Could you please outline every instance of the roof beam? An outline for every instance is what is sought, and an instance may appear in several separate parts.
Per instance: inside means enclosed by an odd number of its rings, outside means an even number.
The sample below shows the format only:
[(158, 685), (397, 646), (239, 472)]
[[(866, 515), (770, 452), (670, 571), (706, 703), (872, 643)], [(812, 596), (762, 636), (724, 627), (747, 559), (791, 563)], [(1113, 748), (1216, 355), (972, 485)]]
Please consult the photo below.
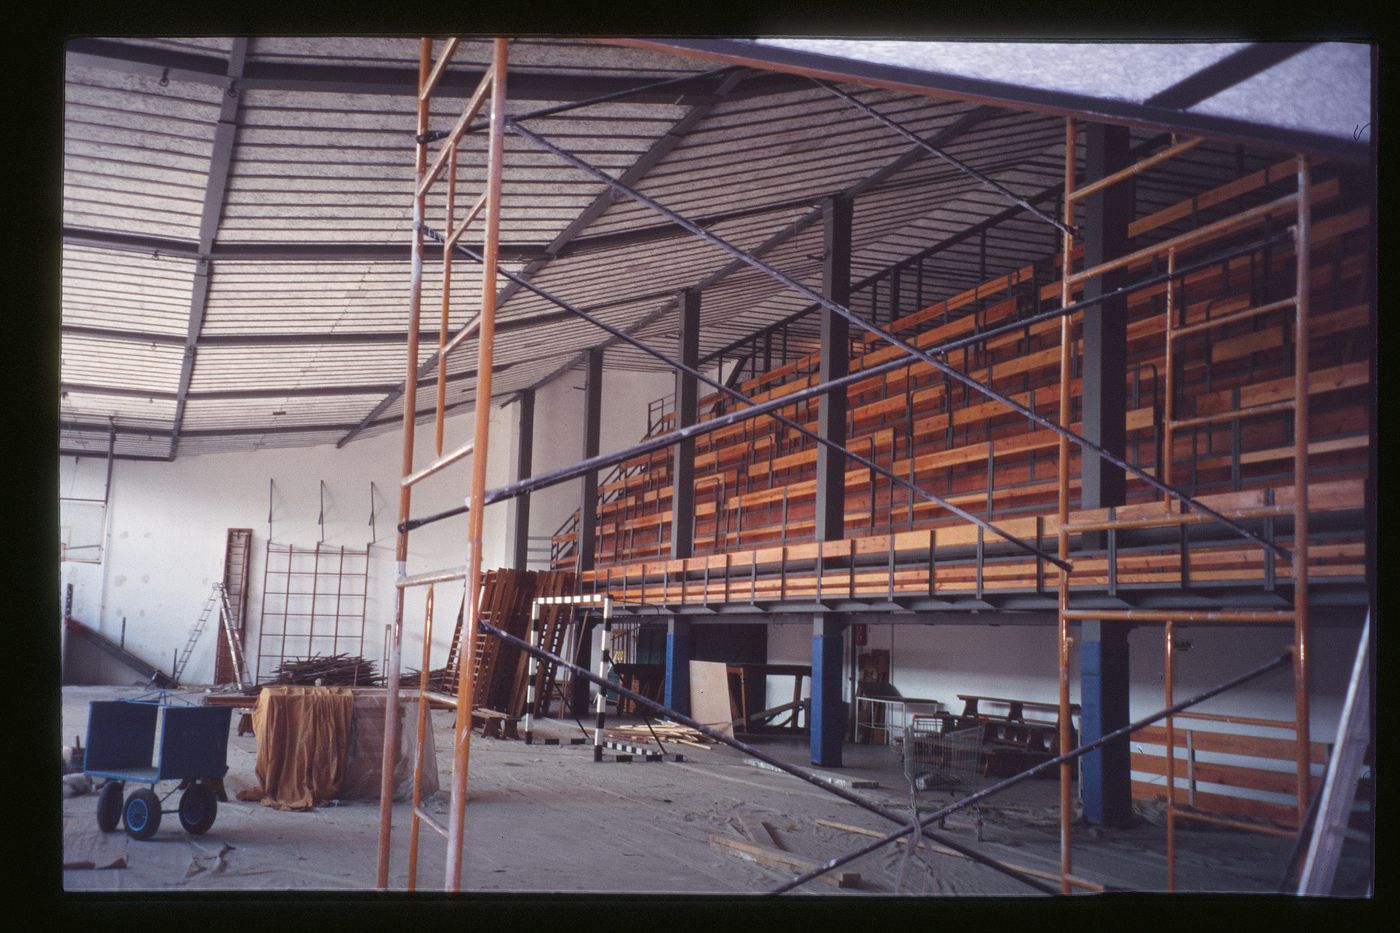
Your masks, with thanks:
[(844, 58), (726, 38), (608, 38), (595, 41), (664, 52), (706, 60), (928, 96), (948, 97), (1061, 116), (1080, 117), (1161, 131), (1182, 132), (1277, 150), (1297, 150), (1363, 165), (1371, 158), (1368, 141), (1345, 139), (1318, 132), (1174, 109), (1165, 106), (1059, 90), (1049, 90), (966, 75)]
[[(685, 135), (713, 109), (742, 79), (742, 73), (732, 72), (724, 77), (711, 96), (696, 104), (648, 147), (620, 176), (625, 183), (634, 183), (643, 177), (681, 142)], [(604, 189), (544, 250), (544, 255), (530, 261), (520, 273), (521, 278), (529, 279), (540, 271), (586, 228), (599, 218), (614, 201), (610, 190)], [(390, 393), (365, 416), (366, 423), (377, 417), (404, 392), (402, 385)], [(500, 308), (522, 287), (515, 282), (510, 282), (497, 294), (496, 307)], [(436, 368), (440, 357), (434, 353), (419, 366), (417, 378), (422, 379)], [(347, 433), (338, 443), (338, 447), (348, 443), (359, 432), (357, 428)], [(514, 77), (510, 91), (515, 96)]]
[[(251, 427), (207, 428), (186, 430), (181, 433), (184, 438), (196, 438), (294, 434), (301, 433), (330, 433), (344, 431), (353, 425), (341, 423), (302, 425), (274, 425)], [(60, 432), (100, 433), (104, 439), (111, 433), (111, 425), (85, 422), (60, 421)], [(117, 425), (116, 434), (149, 438), (164, 438), (172, 436), (172, 428), (147, 428)], [(378, 419), (368, 427), (375, 427), (399, 423), (401, 419), (397, 415)], [(435, 410), (431, 407), (417, 411), (415, 418), (420, 419), (433, 416)], [(448, 411), (470, 403), (472, 399), (465, 399), (448, 405)], [(159, 459), (169, 460), (168, 456)]]
[(1250, 44), (1146, 99), (1144, 105), (1183, 111), (1278, 64), (1316, 44), (1311, 42), (1270, 42)]
[[(205, 401), (274, 398), (300, 398), (333, 397), (348, 395), (381, 395), (397, 387), (397, 384), (353, 384), (351, 385), (281, 387), (193, 391), (186, 393), (186, 400)], [(81, 383), (64, 382), (59, 385), (61, 393), (75, 393), (113, 397), (168, 400), (178, 400), (179, 392)], [(447, 383), (454, 383), (476, 377), (473, 369), (447, 375)], [(425, 380), (419, 383), (420, 389), (436, 385), (435, 380)], [(519, 364), (509, 363), (498, 368), (503, 371)]]
[[(201, 244), (196, 241), (94, 230), (64, 226), (63, 241), (66, 245), (147, 253), (155, 255), (199, 260), (248, 262), (263, 261), (283, 261), (408, 262), (410, 247), (400, 244), (314, 242), (256, 242), (215, 244), (201, 251)], [(534, 244), (503, 244), (500, 253), (508, 261), (529, 261), (545, 255), (546, 243)], [(425, 244), (425, 259), (441, 259), (441, 245)]]
[[(248, 62), (240, 86), (252, 90), (278, 90), (311, 93), (417, 96), (418, 72), (412, 67), (264, 62)], [(108, 39), (84, 38), (68, 42), (67, 59), (73, 64), (183, 82), (223, 85), (227, 78), (226, 63), (217, 56), (138, 46)], [(570, 102), (626, 91), (639, 85), (638, 79), (624, 76), (606, 76), (583, 73), (518, 73), (512, 73), (511, 96), (515, 100)], [(683, 81), (662, 89), (642, 90), (628, 96), (629, 102), (673, 105), (702, 101), (714, 92), (715, 79), (707, 73), (697, 74), (693, 83)], [(440, 98), (468, 97), (480, 82), (484, 70), (450, 69), (444, 73), (433, 95)], [(745, 82), (744, 96), (755, 96), (799, 89), (803, 84), (792, 76), (765, 72)]]
[[(914, 145), (889, 163), (839, 192), (834, 196), (851, 198), (880, 184), (929, 154), (923, 145)], [(963, 114), (926, 141), (932, 146), (946, 145), (958, 136), (999, 112), (992, 107), (978, 107)], [(752, 256), (759, 257), (795, 236), (823, 217), (823, 207), (819, 205), (809, 212), (775, 233), (751, 251)], [(680, 293), (676, 292), (662, 305), (625, 330), (627, 334), (633, 335), (680, 306)], [(701, 290), (710, 287), (746, 265), (741, 259), (735, 259), (701, 279), (693, 288)], [(587, 351), (573, 355), (570, 360), (533, 384), (530, 388), (537, 389), (570, 370), (582, 360)], [(605, 349), (619, 340), (613, 336), (599, 345)]]
[[(220, 221), (229, 176), (242, 91), (237, 87), (245, 69), (249, 40), (245, 36), (232, 39), (230, 54), (226, 67), (226, 91), (222, 98), (212, 146), (199, 230), (198, 249), (201, 257), (207, 257), (215, 239)], [(184, 354), (168, 457), (172, 460), (176, 457), (187, 395), (192, 377), (200, 331), (203, 326), (212, 271), (208, 258), (196, 259)]]

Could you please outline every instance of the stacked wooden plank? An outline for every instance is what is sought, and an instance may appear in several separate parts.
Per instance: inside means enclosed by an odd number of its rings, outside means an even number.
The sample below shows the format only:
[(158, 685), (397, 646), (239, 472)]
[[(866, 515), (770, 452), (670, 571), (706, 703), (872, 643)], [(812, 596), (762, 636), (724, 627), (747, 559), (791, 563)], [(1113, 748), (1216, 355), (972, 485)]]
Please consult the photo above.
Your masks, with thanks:
[[(566, 571), (527, 571), (504, 569), (486, 572), (479, 594), (478, 613), (481, 620), (528, 642), (530, 635), (530, 609), (534, 598), (573, 595), (575, 575)], [(512, 719), (524, 715), (529, 674), (529, 653), (482, 632), (477, 634), (473, 659), (472, 711), (492, 711)], [(542, 605), (538, 622), (539, 644), (546, 650), (557, 653), (564, 644), (567, 628), (573, 619), (573, 607), (566, 605)], [(464, 615), (459, 611), (445, 668), (430, 671), (431, 690), (457, 695)], [(556, 675), (553, 665), (537, 665), (535, 689), (535, 715), (542, 715)], [(416, 673), (411, 685), (418, 685)]]
[(624, 725), (615, 725), (605, 731), (605, 738), (620, 742), (628, 742), (640, 745), (653, 744), (659, 738), (663, 744), (668, 745), (672, 743), (707, 750), (718, 743), (713, 739), (691, 728), (667, 721), (650, 724)]
[(286, 659), (274, 672), (274, 683), (281, 685), (321, 686), (373, 686), (378, 684), (379, 678), (375, 671), (375, 663), (362, 657), (345, 654), (328, 656), (316, 656), (300, 659)]

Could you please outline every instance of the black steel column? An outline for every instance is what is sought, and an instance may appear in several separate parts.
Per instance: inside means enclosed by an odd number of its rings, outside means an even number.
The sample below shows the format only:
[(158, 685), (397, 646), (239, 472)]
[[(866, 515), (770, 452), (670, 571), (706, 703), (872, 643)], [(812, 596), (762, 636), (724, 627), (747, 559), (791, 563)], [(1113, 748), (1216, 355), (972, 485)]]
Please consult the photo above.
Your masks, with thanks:
[[(676, 559), (690, 557), (693, 550), (694, 498), (694, 464), (695, 440), (691, 438), (678, 442), (674, 447), (671, 534), (671, 558)], [(694, 370), (699, 366), (699, 337), (700, 293), (698, 289), (691, 288), (684, 291), (681, 298), (678, 360)], [(692, 425), (698, 421), (698, 381), (695, 376), (677, 370), (676, 377), (676, 428)]]
[[(1124, 456), (1126, 427), (1126, 299), (1122, 296), (1086, 308), (1083, 319), (1083, 436), (1120, 457)], [(1134, 211), (1133, 182), (1130, 178), (1084, 200), (1085, 267), (1093, 266), (1128, 253), (1128, 227)], [(1086, 127), (1086, 183), (1126, 167), (1130, 163), (1129, 128), (1089, 123)], [(1087, 509), (1121, 505), (1124, 501), (1124, 471), (1091, 454), (1083, 457), (1081, 505)], [(1086, 281), (1083, 298), (1087, 300), (1120, 287), (1127, 281), (1124, 273), (1120, 271)]]
[[(853, 201), (837, 197), (824, 203), (824, 295), (842, 306), (848, 305), (850, 292), (850, 266)], [(845, 455), (822, 444), (817, 450), (816, 537), (819, 542), (844, 538), (845, 486)], [(848, 374), (850, 349), (849, 321), (823, 308), (820, 313), (820, 349), (819, 380), (823, 382), (842, 377)], [(847, 392), (839, 391), (826, 394), (819, 403), (818, 430), (820, 436), (842, 446), (846, 445)]]
[[(1121, 458), (1126, 452), (1126, 299), (1121, 297), (1096, 304), (1083, 313), (1083, 435)], [(1080, 656), (1083, 743), (1090, 742), (1129, 723), (1129, 656), (1126, 625), (1085, 621), (1081, 627)], [(1125, 739), (1084, 756), (1081, 773), (1081, 795), (1086, 819), (1112, 828), (1131, 825), (1132, 812), (1129, 746)], [(1126, 254), (1129, 250), (1128, 227), (1134, 212), (1133, 180), (1128, 179), (1084, 200), (1085, 266), (1090, 267)], [(1086, 127), (1086, 183), (1129, 166), (1131, 158), (1128, 128), (1089, 123)], [(1083, 457), (1081, 505), (1088, 510), (1124, 504), (1125, 478), (1122, 470), (1088, 453)], [(1086, 281), (1083, 299), (1090, 299), (1125, 285), (1127, 276), (1121, 271)], [(1106, 533), (1084, 536), (1085, 548), (1107, 547)]]
[[(599, 454), (601, 415), (603, 354), (601, 347), (588, 350), (586, 361), (584, 428), (582, 455), (584, 461)], [(578, 549), (580, 572), (594, 569), (596, 552), (597, 500), (598, 471), (594, 469), (584, 474), (582, 479)]]
[[(534, 389), (526, 389), (519, 397), (519, 417), (515, 476), (517, 481), (528, 478), (532, 471), (532, 460), (535, 393)], [(522, 570), (528, 569), (529, 552), (530, 494), (515, 499), (515, 510), (511, 536), (512, 568)]]
[[(582, 459), (594, 457), (599, 453), (601, 416), (603, 348), (593, 348), (587, 352)], [(578, 570), (582, 572), (594, 569), (596, 555), (597, 500), (598, 470), (590, 470), (582, 476), (578, 537)], [(575, 663), (591, 670), (592, 631), (598, 620), (594, 618), (580, 626), (580, 637), (576, 647)], [(587, 709), (589, 682), (581, 678), (573, 678), (570, 705), (572, 712), (577, 716)]]

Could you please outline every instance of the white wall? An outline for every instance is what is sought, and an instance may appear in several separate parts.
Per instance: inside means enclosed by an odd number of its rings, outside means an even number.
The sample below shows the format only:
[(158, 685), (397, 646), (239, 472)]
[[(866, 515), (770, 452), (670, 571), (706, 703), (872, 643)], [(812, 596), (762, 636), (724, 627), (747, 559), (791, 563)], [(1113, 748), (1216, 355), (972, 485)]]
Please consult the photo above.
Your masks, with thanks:
[[(569, 372), (536, 391), (535, 428), (533, 443), (532, 473), (537, 475), (575, 463), (582, 459), (583, 441), (584, 372), (580, 369)], [(620, 372), (604, 369), (599, 452), (604, 455), (637, 444), (646, 432), (647, 406), (651, 401), (674, 392), (674, 377), (671, 373), (651, 372)], [(530, 536), (541, 537), (551, 535), (579, 506), (583, 479), (572, 479), (532, 494), (530, 509)]]
[[(221, 575), (227, 528), (251, 528), (254, 535), (246, 639), (249, 666), (255, 665), (260, 627), (270, 479), (274, 482), (272, 536), (274, 543), (313, 547), (321, 537), (319, 481), (326, 482), (324, 545), (363, 549), (370, 540), (370, 481), (374, 481), (377, 541), (371, 546), (363, 657), (381, 663), (385, 628), (394, 617), (394, 545), (402, 435), (394, 430), (345, 445), (184, 456), (171, 463), (117, 460), (114, 467), (110, 501), (109, 546), (102, 564), (63, 563), (61, 582), (74, 584), (73, 616), (116, 641), (121, 638), (125, 618), (125, 645), (134, 653), (167, 672)], [(534, 473), (578, 461), (582, 445), (582, 376), (573, 372), (538, 391), (535, 416)], [(605, 371), (601, 450), (606, 452), (635, 443), (645, 431), (647, 402), (672, 390), (673, 376), (662, 374)], [(407, 573), (461, 565), (465, 560), (466, 517), (461, 515), (412, 532)], [(514, 479), (520, 406), (493, 407), (487, 475), (488, 488)], [(462, 504), (467, 491), (471, 457), (414, 486), (411, 515), (420, 516)], [(536, 493), (531, 512), (531, 534), (548, 535), (578, 506), (579, 480)], [(59, 490), (63, 496), (102, 496), (106, 458), (59, 458)], [(464, 586), (459, 583), (437, 586), (431, 666), (443, 665)], [(506, 566), (511, 502), (487, 506), (482, 558), (485, 569)], [(402, 669), (421, 667), (425, 587), (406, 591)], [(118, 662), (81, 648), (82, 662), (71, 667), (69, 675), (96, 682), (131, 683), (139, 676)], [(185, 671), (186, 683), (212, 680), (216, 629), (212, 625), (202, 634)], [(445, 450), (469, 440), (474, 422), (469, 411), (446, 420)], [(421, 467), (434, 457), (431, 421), (418, 424), (415, 464)]]

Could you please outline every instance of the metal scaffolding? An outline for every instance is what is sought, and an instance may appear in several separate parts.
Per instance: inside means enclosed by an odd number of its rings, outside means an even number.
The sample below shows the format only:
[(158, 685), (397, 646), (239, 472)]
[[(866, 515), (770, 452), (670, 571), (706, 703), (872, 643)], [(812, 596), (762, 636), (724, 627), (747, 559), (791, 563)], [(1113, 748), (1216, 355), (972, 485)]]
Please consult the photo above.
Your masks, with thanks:
[[(1292, 564), (1292, 609), (1276, 611), (1078, 610), (1069, 608), (1070, 570), (1062, 566), (1059, 575), (1058, 669), (1061, 749), (1069, 744), (1069, 621), (1156, 622), (1163, 623), (1165, 703), (1173, 703), (1175, 628), (1177, 624), (1225, 622), (1293, 625), (1292, 667), (1294, 671), (1297, 813), (1301, 833), (1311, 797), (1308, 682), (1307, 531), (1308, 511), (1308, 308), (1310, 263), (1311, 175), (1307, 156), (1296, 156), (1296, 189), (1293, 193), (1153, 245), (1075, 272), (1073, 223), (1076, 203), (1200, 145), (1201, 139), (1174, 140), (1162, 151), (1076, 189), (1076, 121), (1066, 119), (1061, 292), (1061, 309), (1074, 307), (1073, 294), (1090, 280), (1165, 255), (1166, 281), (1163, 449), (1159, 490), (1173, 483), (1174, 431), (1292, 410), (1294, 482), (1293, 541), (1291, 553), (1251, 535), (1247, 536)], [(1192, 418), (1174, 417), (1175, 347), (1181, 336), (1291, 309), (1294, 313), (1293, 399)], [(1178, 285), (1186, 280), (1177, 263), (1178, 253), (1211, 236), (1246, 229), (1291, 208), (1294, 213), (1295, 293), (1292, 298), (1264, 303), (1188, 325), (1176, 321), (1186, 313)], [(1254, 830), (1256, 825), (1183, 811), (1177, 806), (1174, 719), (1166, 717), (1167, 829), (1167, 890), (1175, 891), (1175, 830), (1178, 817)], [(1109, 521), (1073, 524), (1069, 520), (1069, 436), (1061, 434), (1059, 450), (1058, 557), (1068, 560), (1070, 536), (1081, 532), (1113, 531), (1131, 526), (1132, 520), (1117, 520), (1111, 508)], [(1062, 893), (1068, 893), (1072, 864), (1071, 823), (1071, 769), (1068, 760), (1060, 766), (1060, 822)], [(1061, 319), (1060, 422), (1072, 423), (1070, 400), (1072, 321), (1068, 314)], [(1170, 521), (1186, 522), (1196, 504), (1168, 493), (1163, 500)]]
[[(471, 697), (473, 660), (478, 631), (497, 637), (597, 683), (587, 671), (478, 620), (484, 508), (755, 417), (766, 416), (1058, 568), (1059, 756), (1032, 771), (1059, 766), (1061, 817), (1061, 893), (1069, 893), (1074, 880), (1070, 839), (1072, 762), (1126, 731), (1120, 730), (1072, 752), (1069, 697), (1070, 621), (1164, 621), (1167, 653), (1165, 718), (1168, 737), (1168, 887), (1174, 886), (1173, 712), (1205, 697), (1172, 706), (1172, 625), (1210, 621), (1292, 622), (1298, 746), (1298, 804), (1300, 823), (1307, 810), (1309, 775), (1307, 720), (1307, 333), (1309, 169), (1305, 156), (1297, 157), (1298, 192), (1076, 273), (1073, 268), (1076, 202), (1199, 145), (1199, 139), (1175, 143), (1155, 155), (1076, 190), (1076, 125), (1066, 120), (1063, 218), (1056, 221), (832, 86), (824, 85), (862, 110), (994, 188), (1063, 231), (1060, 308), (1034, 315), (1034, 320), (1060, 319), (1059, 419), (1047, 418), (949, 364), (948, 350), (986, 340), (998, 329), (924, 349), (850, 310), (849, 300), (818, 292), (523, 126), (525, 120), (624, 96), (626, 91), (510, 118), (506, 117), (507, 40), (495, 39), (493, 61), (450, 132), (428, 132), (431, 96), (460, 40), (450, 39), (434, 62), (432, 39), (420, 43), (413, 243), (406, 374), (403, 392), (403, 459), (397, 539), (395, 613), (385, 671), (387, 694), (377, 888), (388, 888), (392, 816), (393, 773), (398, 749), (399, 682), (406, 587), (427, 585), (417, 724), (420, 751), (427, 726), (427, 692), (435, 583), (465, 580), (464, 652), (457, 696)], [(509, 132), (711, 244), (901, 353), (887, 363), (839, 376), (770, 401), (758, 402), (667, 353), (661, 352), (519, 276), (498, 268), (504, 133)], [(1186, 328), (1173, 330), (1174, 286), (1192, 266), (1177, 267), (1178, 253), (1215, 236), (1244, 229), (1287, 210), (1296, 210), (1297, 297), (1213, 320), (1211, 326), (1290, 307), (1295, 311), (1294, 532), (1291, 552), (1172, 484), (1172, 428), (1188, 428), (1201, 419), (1172, 420), (1172, 346)], [(657, 435), (616, 453), (588, 457), (578, 463), (489, 490), (485, 486), (498, 275), (550, 302), (742, 404), (741, 409)], [(829, 437), (807, 429), (780, 411), (910, 363), (921, 363), (1058, 436), (1058, 549), (1053, 555), (958, 507)], [(1196, 612), (1074, 609), (1070, 606), (1071, 536), (1090, 529), (1069, 522), (1070, 444), (1160, 491), (1170, 516), (1204, 516), (1293, 565), (1294, 605), (1290, 612)], [(1157, 280), (1167, 287), (1166, 450), (1160, 474), (1132, 464), (1116, 453), (1070, 428), (1074, 313)], [(446, 827), (421, 810), (422, 754), (415, 765), (407, 886), (416, 888), (419, 829), (424, 821), (447, 840), (446, 890), (460, 890), (471, 715), (459, 709), (454, 729), (450, 811)], [(475, 334), (478, 340), (474, 439), (445, 454), (443, 433), (447, 355)], [(468, 519), (466, 563), (461, 567), (407, 576), (408, 534), (418, 528), (466, 512)], [(473, 465), (466, 504), (420, 518), (410, 517), (411, 486), (469, 455)], [(425, 237), (443, 244), (444, 267), (439, 340), (435, 355), (420, 365), (418, 349)], [(453, 259), (459, 252), (481, 264), (483, 281), (481, 311), (449, 340), (448, 327)], [(457, 221), (457, 147), (466, 132), (488, 129), (486, 188)], [(438, 369), (433, 462), (414, 469), (414, 422), (417, 382), (428, 364)], [(1167, 273), (1076, 302), (1072, 296), (1086, 281), (1165, 254)], [(447, 229), (438, 231), (426, 223), (426, 196), (445, 173)], [(477, 217), (485, 217), (481, 251), (462, 243), (463, 232)], [(907, 826), (908, 821), (859, 800), (860, 805)], [(444, 140), (429, 166), (428, 144)], [(489, 118), (476, 120), (489, 98)], [(1029, 320), (1021, 319), (1003, 329), (1026, 327)], [(1242, 410), (1234, 418), (1263, 412)]]
[[(417, 701), (417, 739), (420, 752), (414, 767), (407, 887), (416, 889), (419, 830), (424, 821), (447, 840), (445, 890), (459, 891), (471, 726), (471, 715), (458, 715), (454, 730), (451, 794), (448, 824), (444, 827), (421, 809), (422, 746), (428, 719), (428, 687), (435, 583), (465, 580), (464, 655), (460, 664), (458, 696), (471, 697), (481, 570), (482, 519), (487, 461), (500, 216), (507, 64), (507, 39), (494, 39), (493, 58), (453, 129), (442, 135), (428, 132), (432, 94), (461, 40), (449, 39), (434, 63), (431, 38), (420, 39), (415, 168), (413, 243), (405, 381), (403, 395), (403, 438), (398, 531), (396, 541), (396, 588), (394, 618), (385, 672), (387, 691), (376, 888), (388, 888), (392, 833), (393, 780), (399, 745), (399, 693), (405, 590), (412, 586), (428, 585), (423, 634), (423, 657)], [(455, 245), (475, 219), (484, 215), (482, 305), (470, 324), (448, 339), (453, 250), (443, 251), (443, 278), (438, 345), (433, 358), (437, 371), (433, 461), (421, 469), (414, 469), (415, 414), (423, 279), (424, 232), (427, 194), (445, 172), (446, 178), (447, 245)], [(471, 461), (466, 562), (463, 567), (407, 576), (407, 566), (411, 489), (416, 483), (469, 456)], [(478, 341), (473, 439), (444, 454), (444, 418), (448, 355), (476, 333)], [(489, 99), (486, 187), (459, 220), (456, 187), (458, 146)], [(428, 146), (439, 138), (444, 140), (429, 166)]]

